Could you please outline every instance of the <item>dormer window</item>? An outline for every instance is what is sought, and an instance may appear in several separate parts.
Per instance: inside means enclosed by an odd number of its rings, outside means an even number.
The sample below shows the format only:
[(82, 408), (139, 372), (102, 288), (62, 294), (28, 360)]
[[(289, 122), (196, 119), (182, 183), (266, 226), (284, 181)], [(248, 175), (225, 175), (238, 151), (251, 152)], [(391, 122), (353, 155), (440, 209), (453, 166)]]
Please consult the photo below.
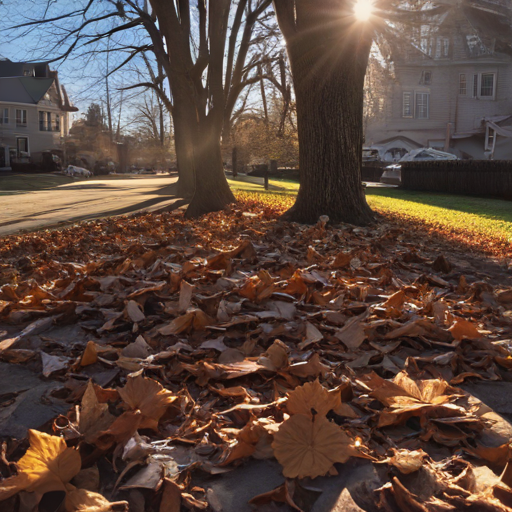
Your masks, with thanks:
[(423, 71), (421, 76), (420, 83), (420, 84), (425, 85), (431, 85), (432, 81), (432, 72), (430, 71)]

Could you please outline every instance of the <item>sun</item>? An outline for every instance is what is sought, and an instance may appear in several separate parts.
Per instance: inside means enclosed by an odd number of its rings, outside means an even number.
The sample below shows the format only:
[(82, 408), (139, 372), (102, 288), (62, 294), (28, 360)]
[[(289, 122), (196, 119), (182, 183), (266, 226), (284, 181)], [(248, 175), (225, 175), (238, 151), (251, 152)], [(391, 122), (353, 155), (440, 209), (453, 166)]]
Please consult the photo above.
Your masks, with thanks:
[(374, 5), (373, 0), (356, 0), (354, 7), (354, 15), (358, 21), (368, 21), (370, 17), (371, 17), (373, 13)]

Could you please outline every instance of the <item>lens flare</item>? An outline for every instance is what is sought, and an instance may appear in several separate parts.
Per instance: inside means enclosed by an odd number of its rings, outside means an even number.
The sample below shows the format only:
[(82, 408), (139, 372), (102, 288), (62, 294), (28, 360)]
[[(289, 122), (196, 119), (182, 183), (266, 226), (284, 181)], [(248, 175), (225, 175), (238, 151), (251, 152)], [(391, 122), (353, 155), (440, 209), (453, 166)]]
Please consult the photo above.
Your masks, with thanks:
[(356, 0), (354, 7), (354, 15), (358, 21), (367, 21), (372, 16), (374, 7), (373, 0)]

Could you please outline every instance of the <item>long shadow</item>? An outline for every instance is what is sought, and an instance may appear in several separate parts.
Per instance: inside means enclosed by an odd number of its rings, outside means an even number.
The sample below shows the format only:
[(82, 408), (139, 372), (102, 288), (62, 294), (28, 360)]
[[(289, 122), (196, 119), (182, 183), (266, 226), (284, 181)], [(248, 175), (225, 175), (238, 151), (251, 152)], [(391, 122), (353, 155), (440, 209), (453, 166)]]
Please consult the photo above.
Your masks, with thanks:
[(457, 196), (450, 194), (433, 193), (410, 191), (394, 188), (367, 188), (367, 195), (378, 196), (409, 201), (423, 204), (462, 212), (476, 215), (493, 220), (500, 220), (506, 222), (512, 222), (512, 201), (508, 201), (500, 199), (475, 197), (471, 196)]

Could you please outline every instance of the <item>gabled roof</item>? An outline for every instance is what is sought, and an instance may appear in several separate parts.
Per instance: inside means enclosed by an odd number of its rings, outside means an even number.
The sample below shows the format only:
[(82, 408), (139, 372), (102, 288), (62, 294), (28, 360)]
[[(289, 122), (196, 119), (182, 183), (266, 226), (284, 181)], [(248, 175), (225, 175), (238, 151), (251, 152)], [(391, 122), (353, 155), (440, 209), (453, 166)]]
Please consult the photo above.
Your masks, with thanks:
[(41, 100), (54, 82), (53, 78), (18, 77), (11, 77), (9, 78), (0, 78), (0, 101), (23, 103), (36, 104)]
[[(0, 77), (20, 77), (24, 76), (49, 77), (49, 68), (48, 64), (44, 62), (36, 63), (17, 62), (13, 62), (8, 59), (0, 60)], [(25, 74), (29, 72), (29, 75)]]

